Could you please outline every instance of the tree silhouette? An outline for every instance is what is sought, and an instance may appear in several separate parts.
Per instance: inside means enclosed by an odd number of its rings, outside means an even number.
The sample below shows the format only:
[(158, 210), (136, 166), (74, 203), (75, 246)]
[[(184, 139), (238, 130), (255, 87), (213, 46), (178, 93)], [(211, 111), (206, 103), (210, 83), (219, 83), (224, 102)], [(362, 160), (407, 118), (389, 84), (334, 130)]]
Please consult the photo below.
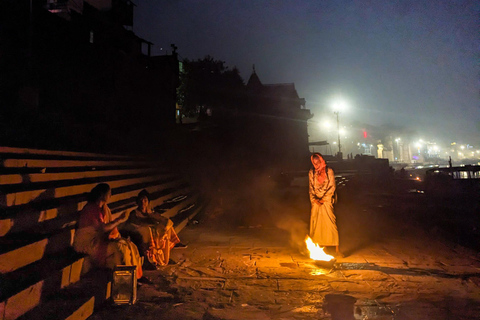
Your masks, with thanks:
[(230, 69), (226, 66), (224, 61), (216, 60), (210, 56), (206, 56), (205, 58), (192, 61), (188, 60), (184, 60), (183, 65), (183, 70), (180, 75), (181, 81), (178, 94), (179, 102), (185, 114), (190, 115), (197, 113), (204, 115), (207, 109), (215, 110), (224, 109), (235, 109), (241, 107), (244, 97), (245, 86), (243, 80), (240, 76), (238, 69), (234, 67)]

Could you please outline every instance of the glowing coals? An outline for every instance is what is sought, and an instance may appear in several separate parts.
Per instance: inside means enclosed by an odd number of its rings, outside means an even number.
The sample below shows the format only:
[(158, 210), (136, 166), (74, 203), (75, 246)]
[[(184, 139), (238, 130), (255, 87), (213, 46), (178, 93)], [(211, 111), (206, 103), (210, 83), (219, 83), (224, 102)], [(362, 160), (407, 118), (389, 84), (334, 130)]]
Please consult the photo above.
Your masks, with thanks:
[(307, 237), (305, 241), (308, 251), (309, 249), (310, 254), (310, 258), (314, 260), (329, 261), (333, 259), (334, 259), (334, 257), (325, 253), (323, 249), (323, 247), (319, 247), (318, 244), (313, 243), (312, 239), (308, 236)]

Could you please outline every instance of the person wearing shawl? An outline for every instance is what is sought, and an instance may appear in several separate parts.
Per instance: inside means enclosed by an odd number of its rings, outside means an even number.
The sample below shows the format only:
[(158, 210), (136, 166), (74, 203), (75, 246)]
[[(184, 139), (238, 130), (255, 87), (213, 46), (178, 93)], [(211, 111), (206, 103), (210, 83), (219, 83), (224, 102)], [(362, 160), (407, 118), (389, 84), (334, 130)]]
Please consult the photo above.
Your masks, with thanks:
[(180, 245), (180, 240), (173, 226), (173, 222), (169, 219), (154, 211), (150, 206), (150, 195), (146, 190), (142, 190), (137, 197), (137, 203), (138, 207), (130, 213), (129, 219), (126, 227), (130, 233), (140, 235), (138, 245), (141, 251), (148, 259), (151, 264), (156, 267), (167, 265), (170, 259), (170, 250), (178, 244)]
[(75, 251), (87, 254), (90, 262), (97, 267), (113, 269), (117, 265), (123, 265), (136, 266), (136, 275), (138, 279), (142, 278), (143, 273), (142, 268), (142, 261), (137, 248), (134, 243), (128, 239), (122, 238), (118, 230), (117, 226), (127, 219), (126, 213), (121, 214), (117, 219), (113, 220), (112, 214), (107, 204), (111, 196), (111, 190), (109, 184), (101, 183), (94, 187), (89, 194), (87, 203), (80, 212), (77, 229), (75, 235), (73, 246)]
[(312, 167), (309, 172), (309, 193), (311, 205), (310, 234), (312, 241), (322, 247), (331, 246), (336, 246), (336, 256), (343, 256), (339, 249), (339, 236), (334, 213), (335, 191), (336, 187), (335, 183), (334, 172), (331, 168), (327, 167), (323, 156), (319, 153), (314, 153), (311, 157)]

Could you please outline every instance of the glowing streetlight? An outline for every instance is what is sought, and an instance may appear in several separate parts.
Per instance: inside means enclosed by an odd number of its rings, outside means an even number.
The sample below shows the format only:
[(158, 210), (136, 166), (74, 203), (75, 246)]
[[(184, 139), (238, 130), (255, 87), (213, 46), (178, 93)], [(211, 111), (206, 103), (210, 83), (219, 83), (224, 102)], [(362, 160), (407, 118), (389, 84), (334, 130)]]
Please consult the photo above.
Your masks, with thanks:
[(395, 160), (400, 160), (398, 159), (403, 160), (400, 158), (404, 158), (402, 156), (402, 153), (400, 147), (400, 143), (401, 139), (402, 138), (398, 137), (395, 139), (396, 145), (396, 149), (394, 150), (394, 154), (397, 153), (397, 157), (396, 155)]
[(334, 100), (332, 104), (332, 109), (333, 107), (334, 112), (344, 112), (348, 107), (348, 105), (346, 101), (338, 98)]
[(332, 107), (336, 116), (337, 123), (338, 143), (338, 155), (341, 159), (342, 158), (341, 147), (341, 141), (340, 137), (341, 133), (340, 128), (339, 115), (341, 111), (345, 111), (347, 107), (347, 103), (342, 99), (337, 99), (332, 103)]
[(327, 119), (322, 119), (319, 123), (319, 127), (322, 129), (329, 131), (331, 128), (332, 127), (332, 123)]
[(336, 115), (337, 119), (337, 123), (338, 139), (338, 154), (341, 158), (341, 148), (340, 133), (339, 116), (339, 111), (335, 111), (334, 114)]

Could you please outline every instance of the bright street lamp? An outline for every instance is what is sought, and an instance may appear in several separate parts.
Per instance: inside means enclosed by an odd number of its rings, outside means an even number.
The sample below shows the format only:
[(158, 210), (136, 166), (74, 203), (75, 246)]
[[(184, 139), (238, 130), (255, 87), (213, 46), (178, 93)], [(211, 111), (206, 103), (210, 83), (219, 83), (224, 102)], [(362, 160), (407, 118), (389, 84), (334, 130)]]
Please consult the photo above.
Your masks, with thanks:
[[(336, 97), (330, 102), (330, 106), (333, 112), (336, 116), (337, 126), (338, 150), (338, 155), (337, 155), (341, 160), (342, 158), (341, 139), (340, 135), (345, 133), (340, 129), (340, 125), (339, 114), (344, 111), (348, 108), (348, 104), (345, 100), (340, 97)], [(332, 143), (335, 144), (337, 143)]]
[(345, 100), (336, 98), (338, 99), (333, 100), (332, 107), (335, 113), (341, 112), (345, 111), (348, 107), (347, 103)]
[(319, 123), (319, 127), (322, 129), (329, 131), (332, 125), (331, 122), (326, 119), (324, 119)]
[(338, 154), (339, 158), (342, 158), (341, 147), (341, 137), (340, 139), (341, 132), (340, 127), (339, 114), (347, 109), (347, 104), (345, 100), (340, 98), (338, 98), (333, 101), (332, 106), (333, 111), (336, 116), (337, 124), (338, 144)]
[(338, 156), (341, 157), (342, 157), (341, 150), (341, 146), (340, 133), (339, 116), (339, 111), (335, 111), (334, 114), (336, 115), (337, 119), (337, 125), (338, 141)]

